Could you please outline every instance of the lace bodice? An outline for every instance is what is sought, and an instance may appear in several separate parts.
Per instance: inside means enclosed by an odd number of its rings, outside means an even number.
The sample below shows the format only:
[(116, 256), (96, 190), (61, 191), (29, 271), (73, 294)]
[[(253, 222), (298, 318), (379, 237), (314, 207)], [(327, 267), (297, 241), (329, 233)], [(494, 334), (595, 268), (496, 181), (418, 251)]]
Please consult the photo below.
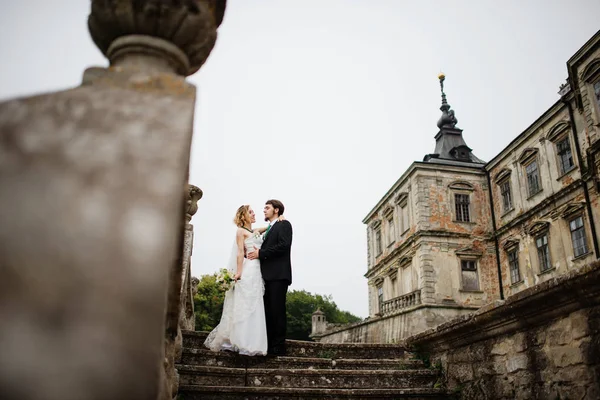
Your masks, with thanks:
[(250, 238), (245, 239), (244, 243), (246, 251), (247, 252), (253, 251), (255, 247), (259, 249), (260, 249), (263, 242), (263, 240), (262, 236), (256, 236), (254, 233), (253, 236), (249, 237)]

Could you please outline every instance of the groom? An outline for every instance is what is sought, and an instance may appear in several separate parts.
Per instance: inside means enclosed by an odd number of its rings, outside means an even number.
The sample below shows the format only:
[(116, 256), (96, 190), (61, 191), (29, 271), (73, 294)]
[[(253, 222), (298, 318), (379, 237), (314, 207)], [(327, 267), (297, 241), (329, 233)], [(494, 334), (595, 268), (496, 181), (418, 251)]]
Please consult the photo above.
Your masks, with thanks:
[(260, 259), (262, 277), (265, 282), (264, 302), (268, 342), (268, 354), (275, 355), (285, 355), (286, 351), (285, 345), (286, 327), (286, 298), (288, 287), (292, 283), (291, 266), (292, 227), (289, 221), (285, 220), (278, 222), (278, 217), (284, 213), (284, 206), (279, 200), (267, 200), (264, 209), (265, 220), (269, 222), (261, 249), (256, 249), (248, 254), (248, 259)]

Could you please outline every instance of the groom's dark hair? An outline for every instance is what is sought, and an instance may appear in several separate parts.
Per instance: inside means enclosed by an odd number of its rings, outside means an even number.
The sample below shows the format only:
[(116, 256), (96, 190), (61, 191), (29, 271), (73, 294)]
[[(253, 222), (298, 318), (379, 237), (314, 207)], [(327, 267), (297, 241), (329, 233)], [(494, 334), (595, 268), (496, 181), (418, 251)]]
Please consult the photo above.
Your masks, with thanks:
[(278, 209), (278, 216), (284, 215), (283, 214), (285, 209), (283, 204), (281, 201), (273, 199), (269, 200), (264, 204), (268, 204), (271, 205), (274, 209)]

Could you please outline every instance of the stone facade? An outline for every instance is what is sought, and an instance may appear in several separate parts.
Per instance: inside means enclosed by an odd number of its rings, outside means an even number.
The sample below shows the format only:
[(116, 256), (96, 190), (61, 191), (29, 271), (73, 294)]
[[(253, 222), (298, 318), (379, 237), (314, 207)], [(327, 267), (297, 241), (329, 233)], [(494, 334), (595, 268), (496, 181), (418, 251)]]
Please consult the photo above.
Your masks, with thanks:
[[(369, 311), (369, 318), (364, 322), (345, 327), (333, 326), (315, 336), (315, 340), (376, 342), (402, 339), (496, 300), (501, 299), (578, 268), (598, 258), (598, 234), (600, 226), (600, 31), (586, 43), (567, 63), (569, 75), (568, 82), (560, 87), (559, 100), (487, 164), (475, 157), (464, 141), (454, 113), (447, 104), (442, 75), (442, 116), (439, 121), (435, 152), (425, 156), (423, 162), (414, 162), (371, 211), (363, 221), (367, 226)], [(427, 305), (439, 318), (424, 319), (417, 311), (420, 305)]]
[(599, 399), (600, 393), (600, 261), (524, 290), (506, 300), (482, 308), (472, 315), (460, 318), (410, 338), (406, 343), (434, 364), (439, 364), (445, 373), (444, 382), (451, 391), (460, 392), (460, 399), (507, 399)]

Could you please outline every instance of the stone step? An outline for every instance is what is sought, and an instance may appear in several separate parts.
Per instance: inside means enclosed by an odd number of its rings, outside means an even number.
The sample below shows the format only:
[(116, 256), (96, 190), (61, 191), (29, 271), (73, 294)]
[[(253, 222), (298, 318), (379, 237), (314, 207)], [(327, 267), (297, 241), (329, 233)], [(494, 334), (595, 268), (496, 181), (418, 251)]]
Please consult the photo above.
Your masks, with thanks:
[(424, 400), (440, 400), (449, 398), (443, 389), (418, 388), (402, 389), (346, 389), (300, 388), (260, 387), (255, 387), (187, 386), (179, 387), (179, 399), (184, 400), (272, 400), (280, 399), (295, 400), (319, 400), (323, 399), (334, 400), (354, 400), (365, 399), (376, 400), (401, 399)]
[[(314, 342), (290, 340), (286, 340), (287, 356), (298, 357), (321, 358), (326, 358), (335, 359), (339, 358), (354, 359), (398, 359), (405, 358), (406, 354), (405, 349), (402, 345), (396, 344), (329, 344)], [(184, 331), (183, 336), (184, 347), (201, 349), (208, 332)]]
[(283, 356), (271, 357), (250, 357), (238, 355), (227, 351), (215, 352), (206, 349), (184, 348), (183, 350), (181, 364), (188, 365), (219, 366), (217, 367), (244, 368), (313, 369), (374, 370), (402, 370), (423, 368), (423, 363), (419, 360), (397, 359), (341, 359), (298, 357)]
[(348, 370), (282, 369), (236, 368), (214, 367), (187, 365), (179, 365), (177, 369), (180, 377), (180, 385), (215, 386), (284, 387), (289, 388), (332, 388), (343, 389), (360, 388), (364, 389), (377, 388), (432, 388), (438, 378), (438, 372), (431, 370)]

